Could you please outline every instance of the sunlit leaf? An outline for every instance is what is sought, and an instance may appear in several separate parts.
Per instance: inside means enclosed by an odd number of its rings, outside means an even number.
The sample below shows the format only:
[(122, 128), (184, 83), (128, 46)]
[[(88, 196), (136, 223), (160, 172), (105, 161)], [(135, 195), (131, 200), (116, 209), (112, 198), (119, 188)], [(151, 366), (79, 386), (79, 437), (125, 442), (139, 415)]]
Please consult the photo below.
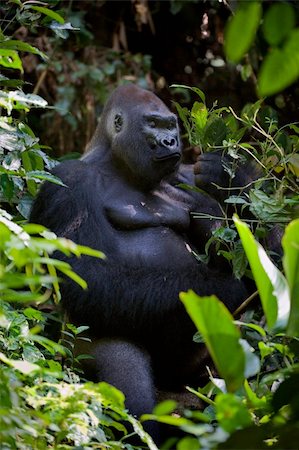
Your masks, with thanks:
[(288, 35), (295, 25), (296, 19), (294, 10), (291, 4), (284, 2), (272, 4), (266, 12), (263, 19), (263, 23), (262, 27), (264, 36), (267, 41), (270, 45), (277, 45), (281, 43)]
[(273, 95), (281, 91), (294, 82), (299, 77), (299, 65), (293, 53), (284, 51), (275, 47), (266, 55), (259, 72), (258, 77), (258, 92), (261, 97)]
[(205, 103), (205, 95), (203, 91), (196, 87), (193, 87), (185, 85), (175, 84), (173, 84), (169, 87), (174, 88), (182, 88), (191, 90), (197, 94), (199, 96), (203, 103)]
[(207, 126), (206, 126), (203, 139), (206, 145), (213, 146), (217, 146), (222, 145), (224, 139), (226, 138), (227, 134), (227, 128), (225, 123), (223, 119), (219, 118), (213, 118), (212, 120), (208, 121)]
[[(48, 57), (36, 47), (34, 47), (27, 43), (19, 40), (7, 40), (3, 41), (0, 41), (0, 49), (8, 49), (13, 50), (22, 51), (31, 53), (36, 54), (40, 56), (45, 60), (49, 58)], [(1, 50), (0, 50), (0, 54), (1, 54)]]
[(228, 393), (226, 394), (221, 394), (217, 395), (215, 402), (216, 406), (216, 417), (219, 423), (224, 430), (230, 433), (238, 429), (243, 428), (248, 426), (252, 423), (252, 419), (249, 411), (246, 405), (242, 400), (242, 399), (232, 394)]
[(45, 171), (40, 171), (37, 170), (33, 171), (28, 171), (26, 174), (26, 178), (29, 180), (33, 180), (37, 179), (45, 181), (49, 181), (55, 184), (62, 186), (66, 186), (61, 180), (61, 179), (54, 175), (50, 173)]
[(177, 405), (177, 402), (173, 400), (166, 400), (156, 405), (153, 411), (153, 414), (159, 415), (163, 415), (170, 414), (174, 411)]
[(284, 269), (289, 286), (291, 301), (291, 308), (287, 330), (287, 334), (292, 335), (299, 336), (299, 219), (296, 219), (287, 226), (282, 242), (284, 252), (283, 263)]
[(28, 5), (28, 6), (30, 9), (38, 11), (56, 21), (59, 23), (64, 24), (64, 19), (61, 15), (56, 12), (44, 7), (38, 6)]
[(18, 54), (15, 50), (3, 49), (0, 48), (0, 65), (4, 66), (5, 67), (13, 69), (17, 69), (21, 71), (21, 73), (23, 73), (23, 69), (22, 62)]
[(207, 123), (208, 111), (204, 103), (195, 102), (193, 106), (191, 111), (191, 115), (194, 119), (194, 121), (198, 130), (203, 130)]
[(258, 289), (267, 322), (269, 328), (285, 328), (289, 314), (290, 302), (288, 286), (283, 274), (278, 270), (269, 258), (261, 245), (257, 242), (246, 224), (241, 221), (235, 216), (234, 221), (242, 242), (245, 251)]
[(262, 10), (261, 3), (253, 1), (249, 1), (247, 2), (238, 2), (238, 8), (234, 16), (232, 16), (227, 25), (225, 31), (225, 36), (224, 47), (227, 58), (235, 63), (239, 62), (248, 50), (255, 39), (257, 29), (260, 22)]
[(22, 373), (26, 375), (33, 373), (31, 372), (36, 372), (41, 370), (40, 366), (31, 363), (27, 361), (8, 359), (4, 354), (0, 352), (0, 360), (4, 363), (14, 368)]
[(249, 378), (252, 377), (258, 373), (259, 373), (261, 367), (260, 365), (260, 361), (259, 357), (255, 354), (254, 350), (245, 339), (240, 339), (240, 343), (242, 346), (244, 352), (245, 358), (245, 367), (244, 374), (245, 378)]
[(200, 297), (191, 290), (186, 293), (180, 292), (180, 298), (184, 304), (189, 315), (204, 338), (205, 343), (220, 375), (224, 378), (228, 390), (233, 391), (239, 388), (244, 381), (245, 358), (243, 350), (239, 341), (240, 337), (240, 332), (233, 322), (233, 318), (223, 303), (214, 296), (206, 297)]

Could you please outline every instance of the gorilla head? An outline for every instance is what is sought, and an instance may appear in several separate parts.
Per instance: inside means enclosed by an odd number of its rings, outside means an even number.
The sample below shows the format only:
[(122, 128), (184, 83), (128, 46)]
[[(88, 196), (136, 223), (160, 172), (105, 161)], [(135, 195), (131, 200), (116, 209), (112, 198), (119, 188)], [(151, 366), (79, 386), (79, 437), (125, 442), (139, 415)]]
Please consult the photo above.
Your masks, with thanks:
[(130, 181), (135, 182), (146, 188), (151, 188), (161, 181), (161, 179), (175, 171), (181, 161), (181, 146), (178, 125), (176, 116), (170, 112), (161, 100), (152, 93), (144, 90), (134, 85), (127, 85), (117, 88), (110, 98), (103, 111), (99, 127), (102, 131), (102, 138), (105, 138), (106, 144), (111, 150), (112, 159)]

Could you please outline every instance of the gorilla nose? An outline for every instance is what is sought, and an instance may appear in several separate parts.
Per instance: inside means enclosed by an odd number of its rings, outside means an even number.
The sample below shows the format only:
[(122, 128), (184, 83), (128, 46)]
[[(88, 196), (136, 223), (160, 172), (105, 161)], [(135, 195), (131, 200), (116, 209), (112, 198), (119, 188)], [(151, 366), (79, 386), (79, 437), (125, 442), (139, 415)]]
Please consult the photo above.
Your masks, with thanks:
[(175, 138), (163, 138), (161, 141), (161, 145), (162, 145), (167, 148), (174, 148), (172, 147), (177, 146), (177, 142)]

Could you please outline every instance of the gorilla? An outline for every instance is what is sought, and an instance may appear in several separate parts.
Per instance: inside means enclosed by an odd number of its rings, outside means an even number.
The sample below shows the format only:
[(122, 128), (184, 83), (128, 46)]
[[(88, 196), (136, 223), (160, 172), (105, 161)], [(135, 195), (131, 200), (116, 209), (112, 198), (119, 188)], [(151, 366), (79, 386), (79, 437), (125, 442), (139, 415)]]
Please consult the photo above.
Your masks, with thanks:
[[(94, 380), (108, 382), (123, 391), (126, 397), (126, 407), (135, 415), (151, 412), (156, 402), (156, 388), (179, 392), (186, 384), (197, 386), (205, 367), (202, 355), (202, 347), (193, 341), (195, 328), (179, 298), (179, 292), (191, 289), (203, 296), (214, 294), (232, 311), (246, 299), (247, 292), (242, 282), (236, 280), (216, 257), (210, 266), (199, 261), (195, 254), (201, 253), (213, 230), (222, 225), (219, 220), (198, 220), (193, 215), (204, 212), (214, 217), (221, 217), (225, 190), (215, 189), (215, 184), (224, 187), (231, 186), (227, 173), (223, 170), (221, 153), (202, 154), (194, 164), (182, 164), (182, 149), (177, 118), (156, 95), (131, 84), (119, 87), (113, 92), (104, 108), (97, 128), (87, 151), (80, 160), (70, 160), (60, 163), (52, 172), (66, 184), (62, 187), (47, 181), (43, 184), (33, 206), (30, 221), (44, 225), (60, 236), (68, 238), (79, 244), (103, 251), (107, 257), (103, 260), (88, 256), (58, 257), (68, 261), (76, 272), (88, 282), (88, 290), (83, 290), (70, 279), (64, 279), (61, 285), (62, 303), (69, 319), (76, 325), (88, 325), (91, 342), (88, 351), (95, 357), (87, 363), (86, 369)], [(243, 166), (232, 181), (236, 187), (248, 184), (248, 170)]]

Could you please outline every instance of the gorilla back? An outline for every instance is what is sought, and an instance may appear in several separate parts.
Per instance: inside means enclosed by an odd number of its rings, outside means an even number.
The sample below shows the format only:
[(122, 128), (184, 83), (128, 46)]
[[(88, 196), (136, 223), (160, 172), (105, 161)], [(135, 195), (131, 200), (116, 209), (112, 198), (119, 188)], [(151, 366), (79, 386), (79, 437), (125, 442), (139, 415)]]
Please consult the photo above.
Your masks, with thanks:
[(62, 187), (46, 182), (42, 187), (33, 207), (30, 220), (45, 225), (57, 234), (102, 251), (107, 255), (105, 261), (90, 257), (68, 258), (74, 269), (88, 282), (88, 289), (84, 291), (68, 278), (61, 285), (63, 304), (70, 319), (77, 325), (88, 324), (93, 344), (89, 350), (95, 357), (92, 371), (95, 379), (110, 382), (124, 391), (129, 409), (135, 414), (151, 411), (155, 401), (155, 385), (178, 390), (185, 384), (197, 382), (202, 371), (199, 345), (192, 342), (195, 329), (179, 299), (179, 292), (191, 289), (201, 295), (215, 294), (232, 310), (246, 298), (246, 291), (242, 284), (223, 270), (214, 270), (199, 262), (194, 256), (194, 252), (201, 252), (214, 227), (220, 226), (217, 221), (202, 222), (193, 218), (193, 212), (208, 212), (215, 216), (220, 215), (219, 199), (196, 191), (181, 189), (182, 183), (194, 186), (210, 185), (215, 172), (222, 183), (225, 178), (222, 172), (221, 158), (203, 158), (194, 166), (181, 164), (182, 152), (177, 119), (158, 97), (133, 85), (126, 85), (115, 90), (105, 106), (98, 126), (87, 153), (78, 161), (63, 162), (54, 169), (55, 175), (59, 176), (67, 187)]

